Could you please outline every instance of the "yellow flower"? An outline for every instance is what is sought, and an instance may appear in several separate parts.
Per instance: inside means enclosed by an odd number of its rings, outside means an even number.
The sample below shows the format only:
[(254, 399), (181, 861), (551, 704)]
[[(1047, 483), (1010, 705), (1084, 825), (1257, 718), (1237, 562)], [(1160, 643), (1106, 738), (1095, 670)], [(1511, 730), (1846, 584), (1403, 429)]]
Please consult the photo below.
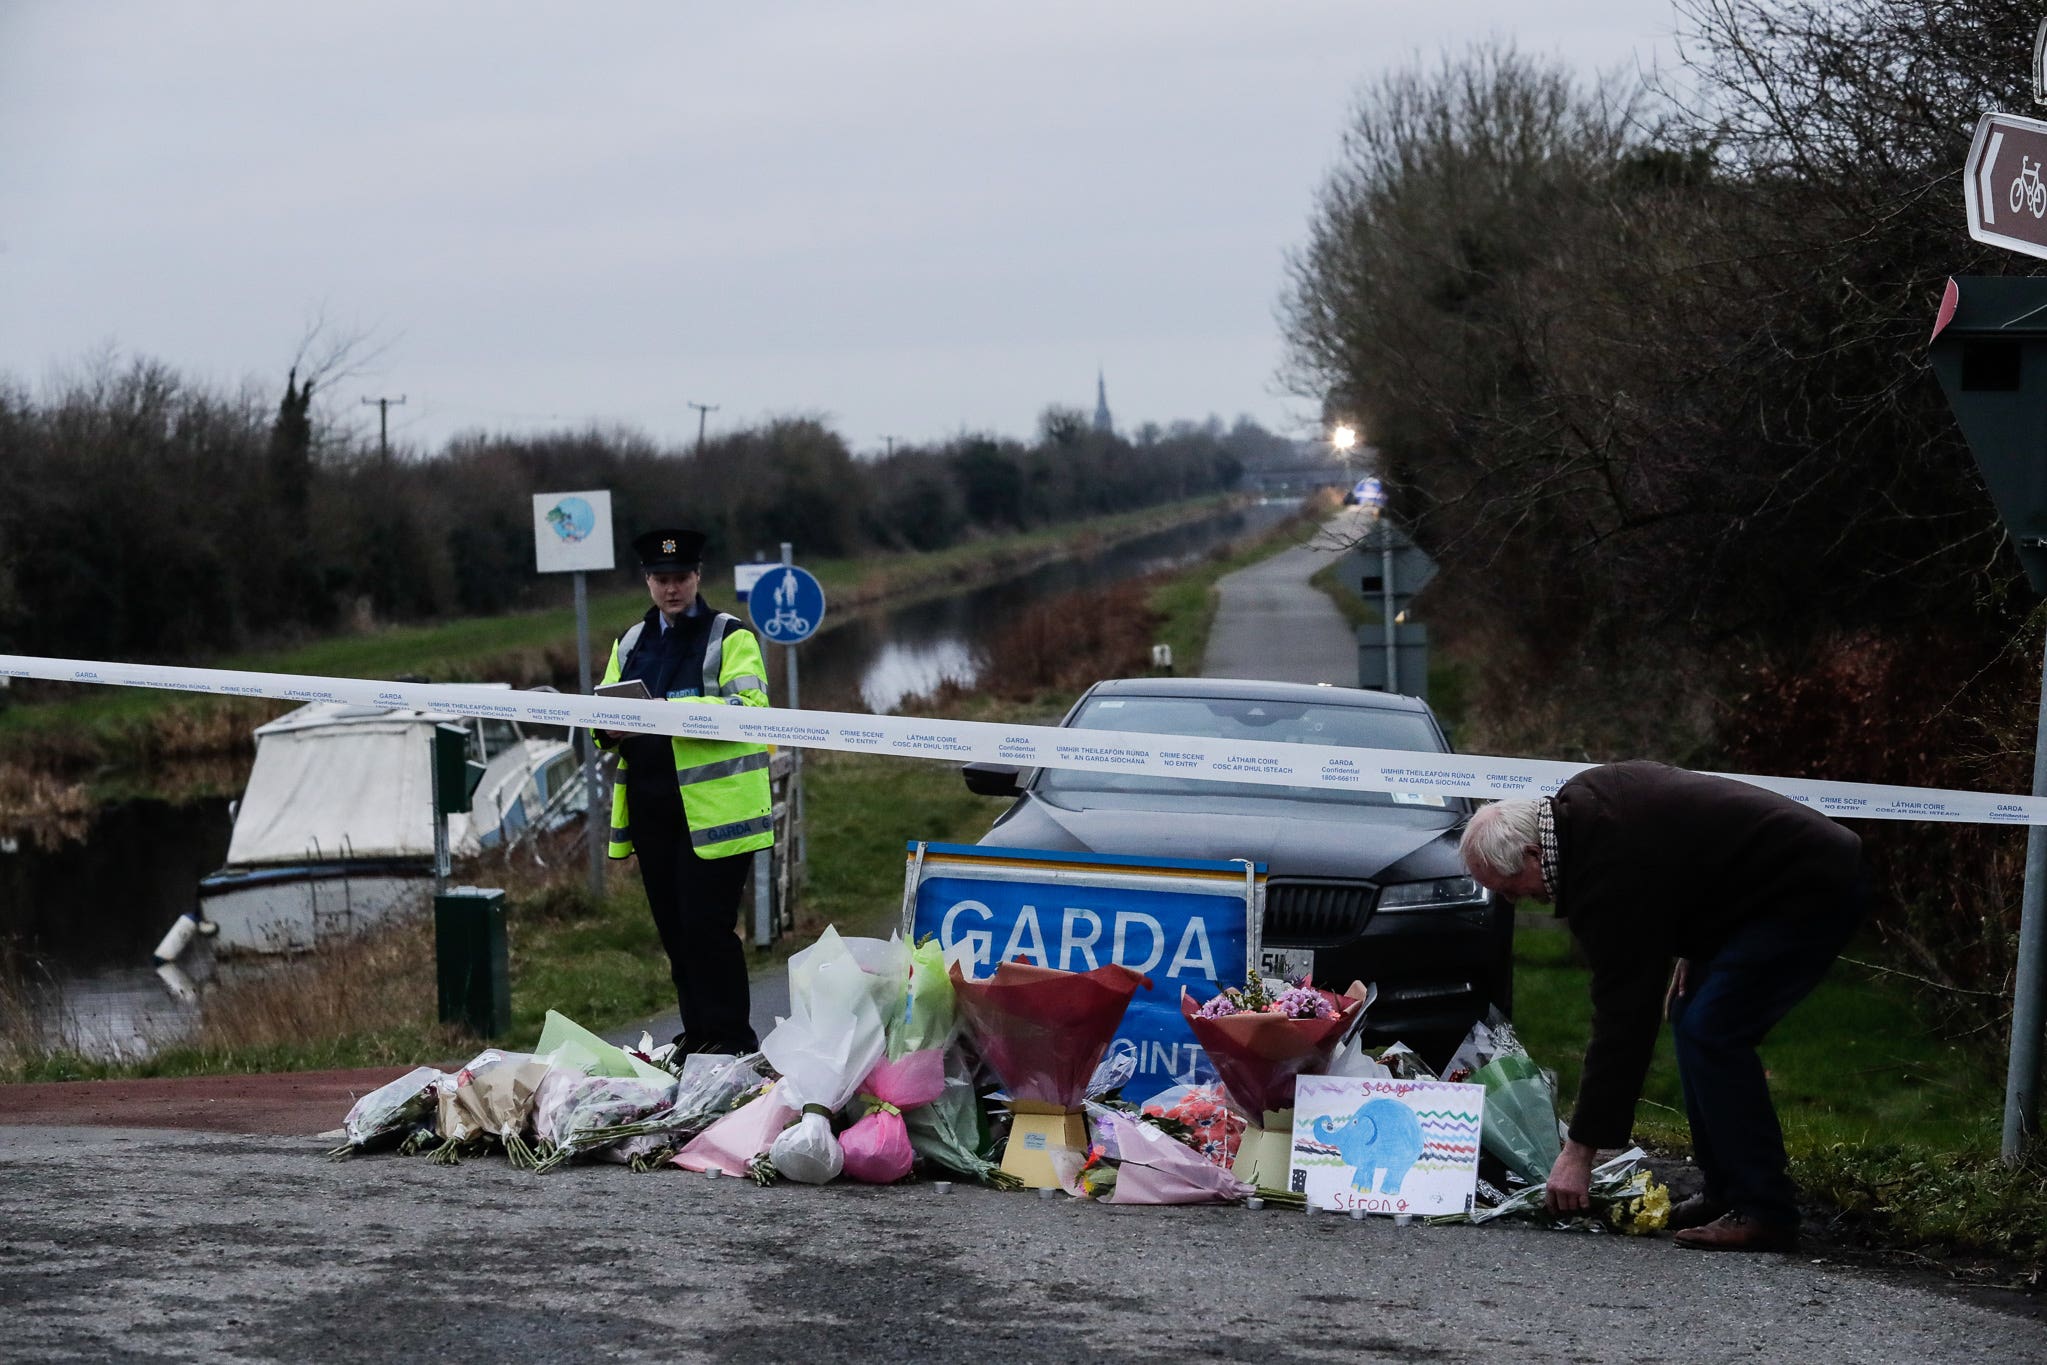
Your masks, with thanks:
[(1662, 1230), (1667, 1224), (1671, 1207), (1669, 1189), (1646, 1170), (1639, 1170), (1633, 1175), (1607, 1208), (1607, 1220), (1616, 1230), (1628, 1235), (1639, 1236)]

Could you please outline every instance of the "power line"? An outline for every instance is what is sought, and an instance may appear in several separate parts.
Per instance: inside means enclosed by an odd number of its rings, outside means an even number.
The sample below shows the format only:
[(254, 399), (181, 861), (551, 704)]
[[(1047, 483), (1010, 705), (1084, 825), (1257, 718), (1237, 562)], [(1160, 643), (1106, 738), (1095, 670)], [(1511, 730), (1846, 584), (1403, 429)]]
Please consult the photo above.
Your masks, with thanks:
[(363, 405), (376, 405), (379, 409), (379, 438), (380, 460), (387, 462), (389, 458), (388, 433), (388, 407), (395, 405), (404, 405), (408, 399), (402, 394), (395, 399), (387, 397), (365, 397), (360, 400)]

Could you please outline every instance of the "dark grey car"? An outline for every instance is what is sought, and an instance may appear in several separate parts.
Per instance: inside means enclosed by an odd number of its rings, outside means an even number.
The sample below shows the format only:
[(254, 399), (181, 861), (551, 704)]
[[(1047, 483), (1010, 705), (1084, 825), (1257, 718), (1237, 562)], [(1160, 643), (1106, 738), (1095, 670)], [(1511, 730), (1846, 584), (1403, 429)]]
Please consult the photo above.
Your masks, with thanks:
[[(1269, 865), (1264, 945), (1299, 961), (1311, 952), (1317, 983), (1341, 989), (1355, 978), (1380, 986), (1367, 1031), (1380, 1040), (1402, 1039), (1439, 1063), (1491, 1005), (1511, 1013), (1511, 905), (1491, 897), (1465, 874), (1456, 852), (1457, 833), (1472, 807), (1463, 798), (1209, 781), (1129, 773), (1017, 768), (980, 762), (965, 767), (967, 785), (979, 794), (1017, 798), (979, 843), (1006, 847), (1208, 859), (1251, 858)], [(1355, 689), (1244, 680), (1151, 678), (1104, 681), (1089, 689), (1061, 722), (1066, 727), (1430, 752), (1451, 751), (1434, 713), (1420, 700)]]

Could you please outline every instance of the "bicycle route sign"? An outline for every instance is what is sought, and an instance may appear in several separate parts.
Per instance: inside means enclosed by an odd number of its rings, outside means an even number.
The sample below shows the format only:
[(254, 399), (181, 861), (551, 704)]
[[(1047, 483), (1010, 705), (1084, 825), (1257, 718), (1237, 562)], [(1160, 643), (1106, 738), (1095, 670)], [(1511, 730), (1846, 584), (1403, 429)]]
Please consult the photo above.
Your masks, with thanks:
[(1969, 234), (1974, 240), (2047, 259), (2047, 121), (1994, 112), (1984, 115), (1978, 123), (1964, 175)]
[(825, 596), (815, 577), (799, 566), (775, 564), (754, 582), (747, 594), (748, 611), (756, 627), (773, 643), (792, 645), (807, 639), (817, 630), (825, 614)]

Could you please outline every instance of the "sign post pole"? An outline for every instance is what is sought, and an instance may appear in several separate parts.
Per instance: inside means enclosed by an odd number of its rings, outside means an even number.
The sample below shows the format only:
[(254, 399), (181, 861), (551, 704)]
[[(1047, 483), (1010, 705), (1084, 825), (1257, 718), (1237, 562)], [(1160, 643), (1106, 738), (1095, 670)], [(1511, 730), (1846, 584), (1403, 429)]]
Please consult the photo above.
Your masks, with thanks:
[[(609, 490), (533, 495), (536, 566), (538, 572), (569, 572), (573, 576), (579, 695), (589, 696), (593, 682), (588, 603), (587, 572), (615, 568)], [(588, 888), (592, 898), (602, 898), (609, 822), (594, 739), (588, 728), (576, 727), (570, 733), (581, 762), (586, 800), (586, 841), (588, 845)]]
[[(795, 837), (796, 867), (807, 867), (807, 837), (803, 807), (803, 752), (799, 749), (792, 752), (791, 787), (791, 819)], [(787, 665), (787, 706), (792, 709), (800, 708), (797, 648), (793, 642), (785, 646)], [(793, 567), (793, 543), (781, 542), (781, 564)]]
[[(600, 785), (594, 736), (586, 729), (575, 731), (575, 742), (581, 757), (587, 802), (588, 888), (593, 899), (601, 899), (604, 891), (608, 817), (599, 795)], [(578, 689), (579, 695), (590, 695), (593, 681), (587, 594), (586, 572), (578, 569), (573, 576), (577, 635)]]
[(1382, 568), (1381, 593), (1381, 608), (1384, 635), (1386, 692), (1390, 695), (1397, 695), (1400, 691), (1399, 679), (1394, 574), (1394, 558), (1392, 537), (1383, 537), (1381, 552)]
[[(2028, 1139), (2039, 1132), (2039, 1085), (2043, 1028), (2047, 1028), (2047, 1009), (2043, 1009), (2043, 997), (2047, 997), (2047, 828), (2033, 824), (2029, 830), (2016, 961), (2012, 1028), (2001, 1151), (2006, 1163), (2018, 1162)], [(2042, 683), (2032, 790), (2034, 796), (2047, 795), (2047, 719), (2047, 660), (2043, 660)]]

